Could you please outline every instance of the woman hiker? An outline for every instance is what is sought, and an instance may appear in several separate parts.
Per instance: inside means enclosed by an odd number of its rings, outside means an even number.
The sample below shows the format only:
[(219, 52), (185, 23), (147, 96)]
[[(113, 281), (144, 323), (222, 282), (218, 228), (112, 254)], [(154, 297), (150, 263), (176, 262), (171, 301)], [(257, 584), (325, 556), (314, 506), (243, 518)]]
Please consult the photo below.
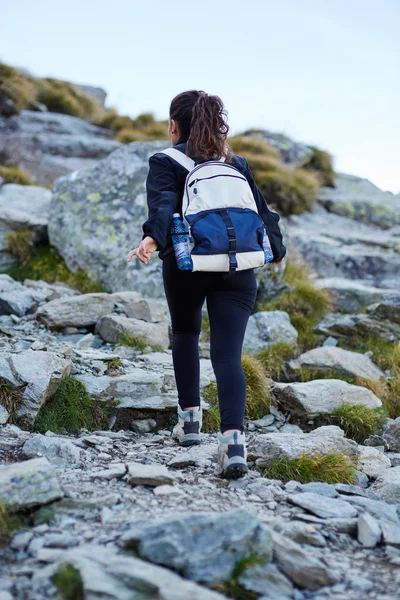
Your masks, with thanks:
[[(144, 234), (140, 245), (128, 254), (128, 263), (135, 256), (146, 265), (156, 250), (163, 261), (162, 269), (164, 289), (170, 312), (172, 328), (172, 355), (178, 395), (178, 422), (171, 435), (183, 445), (199, 444), (202, 421), (199, 380), (200, 376), (198, 342), (201, 329), (203, 303), (206, 301), (210, 325), (210, 356), (216, 378), (221, 422), (217, 436), (219, 444), (216, 473), (225, 478), (239, 478), (247, 472), (245, 436), (243, 425), (246, 395), (246, 383), (241, 361), (242, 346), (248, 320), (256, 301), (257, 283), (253, 268), (236, 271), (228, 277), (226, 272), (188, 271), (178, 269), (170, 230), (173, 214), (178, 212), (182, 217), (182, 201), (187, 170), (167, 154), (159, 152), (150, 157), (146, 185), (149, 216), (143, 227)], [(270, 239), (274, 263), (280, 263), (286, 252), (278, 222), (280, 216), (270, 211), (261, 192), (257, 187), (246, 159), (231, 153), (226, 143), (228, 131), (224, 106), (220, 98), (201, 91), (192, 90), (177, 95), (170, 104), (168, 135), (173, 147), (193, 159), (195, 164), (223, 159), (242, 173), (250, 186), (260, 215), (266, 227)]]

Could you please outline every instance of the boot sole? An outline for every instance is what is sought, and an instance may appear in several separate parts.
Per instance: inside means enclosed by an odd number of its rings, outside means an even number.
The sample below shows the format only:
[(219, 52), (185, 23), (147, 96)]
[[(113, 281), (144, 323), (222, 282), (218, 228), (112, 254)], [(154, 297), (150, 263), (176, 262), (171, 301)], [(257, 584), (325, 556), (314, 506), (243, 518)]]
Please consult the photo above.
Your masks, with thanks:
[(184, 441), (180, 442), (180, 445), (186, 447), (194, 445), (199, 445), (201, 444), (201, 440), (182, 440)]
[(223, 474), (223, 477), (229, 479), (237, 479), (243, 477), (248, 471), (248, 467), (245, 465), (238, 463), (240, 464), (235, 464), (229, 465), (226, 469)]

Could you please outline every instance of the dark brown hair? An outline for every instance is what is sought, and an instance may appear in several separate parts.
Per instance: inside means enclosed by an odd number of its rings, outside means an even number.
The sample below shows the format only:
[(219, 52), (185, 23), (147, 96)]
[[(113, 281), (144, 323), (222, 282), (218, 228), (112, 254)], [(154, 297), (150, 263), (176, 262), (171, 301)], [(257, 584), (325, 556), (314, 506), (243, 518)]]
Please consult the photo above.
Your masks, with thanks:
[(222, 156), (229, 162), (233, 156), (226, 144), (226, 140), (229, 130), (227, 122), (227, 114), (222, 101), (218, 96), (208, 94), (203, 91), (191, 90), (178, 94), (172, 101), (170, 107), (170, 118), (177, 122), (181, 135), (188, 135), (187, 148), (186, 153), (196, 158), (212, 160), (219, 160)]

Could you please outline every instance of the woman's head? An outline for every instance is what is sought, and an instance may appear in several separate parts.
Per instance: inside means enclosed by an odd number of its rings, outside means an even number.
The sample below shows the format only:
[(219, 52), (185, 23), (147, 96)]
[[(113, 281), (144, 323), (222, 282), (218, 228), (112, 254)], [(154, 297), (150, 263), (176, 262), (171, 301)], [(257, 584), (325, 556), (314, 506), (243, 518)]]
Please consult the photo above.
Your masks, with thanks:
[(188, 135), (187, 148), (187, 153), (197, 158), (218, 160), (223, 156), (229, 161), (231, 154), (226, 144), (226, 140), (229, 129), (226, 119), (227, 115), (222, 101), (218, 96), (206, 94), (204, 91), (190, 90), (177, 95), (172, 101), (170, 107), (169, 134), (172, 143), (176, 143), (180, 135)]

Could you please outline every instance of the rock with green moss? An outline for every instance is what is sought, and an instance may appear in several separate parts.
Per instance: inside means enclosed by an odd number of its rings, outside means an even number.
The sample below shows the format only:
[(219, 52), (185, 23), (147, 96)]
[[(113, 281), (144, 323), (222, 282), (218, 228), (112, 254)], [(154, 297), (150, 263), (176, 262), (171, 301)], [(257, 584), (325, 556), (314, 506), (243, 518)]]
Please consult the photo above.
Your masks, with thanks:
[(373, 312), (369, 314), (364, 313), (356, 314), (328, 313), (315, 327), (315, 331), (324, 335), (337, 337), (356, 336), (375, 336), (391, 342), (395, 342), (400, 340), (400, 324), (391, 320), (375, 318)]
[(386, 376), (367, 355), (350, 351), (337, 347), (323, 346), (324, 347), (315, 348), (304, 353), (289, 363), (290, 367), (296, 372), (301, 372), (310, 368), (314, 372), (327, 374), (332, 377), (336, 374), (352, 377), (360, 377), (377, 381)]
[(389, 228), (400, 224), (400, 213), (399, 209), (400, 201), (400, 195), (389, 192), (384, 192), (368, 180), (353, 175), (339, 174), (335, 180), (335, 188), (325, 187), (321, 189), (318, 195), (319, 202), (325, 206), (329, 211), (343, 216), (352, 218), (360, 222), (377, 225), (384, 228)]
[(129, 345), (141, 347), (148, 345), (160, 347), (160, 349), (167, 349), (169, 346), (169, 340), (168, 325), (166, 322), (162, 323), (149, 323), (140, 319), (126, 317), (121, 315), (109, 314), (100, 318), (96, 326), (96, 331), (104, 341), (112, 343), (124, 343), (125, 339), (125, 345)]
[(299, 418), (330, 413), (344, 404), (359, 404), (371, 408), (377, 408), (382, 406), (381, 400), (371, 391), (364, 387), (349, 384), (342, 380), (330, 379), (321, 379), (303, 383), (275, 383), (271, 389), (280, 409), (284, 412), (288, 412), (292, 415)]
[(256, 313), (250, 317), (246, 330), (243, 347), (246, 351), (256, 353), (271, 345), (281, 343), (295, 344), (297, 342), (298, 334), (296, 330), (291, 323), (288, 313), (278, 310), (273, 311), (261, 311)]
[(30, 508), (51, 502), (62, 497), (63, 495), (58, 483), (53, 467), (45, 457), (29, 460), (4, 466), (0, 466), (0, 502), (6, 505), (12, 510), (25, 509)]

